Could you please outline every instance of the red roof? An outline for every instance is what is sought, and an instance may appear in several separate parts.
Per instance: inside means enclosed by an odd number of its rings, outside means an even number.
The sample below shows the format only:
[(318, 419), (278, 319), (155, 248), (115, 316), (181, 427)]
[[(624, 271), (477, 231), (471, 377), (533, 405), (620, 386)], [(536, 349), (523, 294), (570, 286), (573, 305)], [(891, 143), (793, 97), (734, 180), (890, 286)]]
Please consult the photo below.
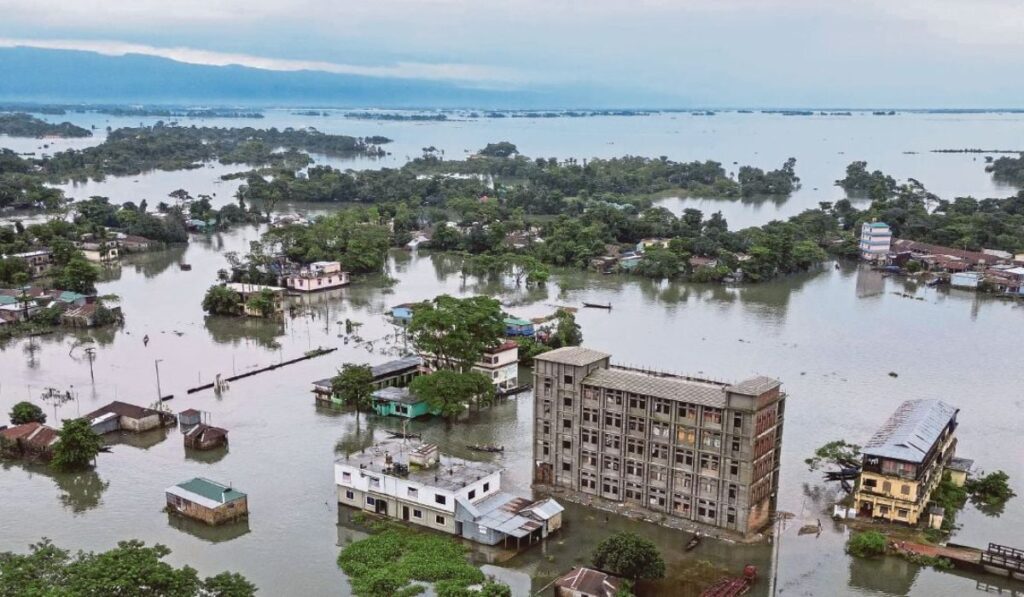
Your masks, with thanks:
[(518, 344), (514, 341), (510, 340), (506, 340), (506, 341), (496, 347), (490, 348), (484, 351), (489, 354), (493, 354), (510, 350), (518, 348)]
[(19, 442), (23, 445), (35, 450), (44, 450), (48, 448), (58, 441), (58, 434), (57, 430), (37, 422), (32, 422), (9, 428), (0, 432), (0, 436), (12, 442)]

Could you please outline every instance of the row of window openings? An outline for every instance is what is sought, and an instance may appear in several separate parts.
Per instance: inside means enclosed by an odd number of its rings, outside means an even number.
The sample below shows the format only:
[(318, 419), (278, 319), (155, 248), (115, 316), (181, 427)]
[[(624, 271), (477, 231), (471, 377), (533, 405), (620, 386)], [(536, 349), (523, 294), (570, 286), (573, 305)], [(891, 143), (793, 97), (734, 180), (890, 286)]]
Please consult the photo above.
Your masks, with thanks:
[[(702, 418), (705, 424), (718, 426), (722, 424), (723, 410), (709, 407), (704, 407)], [(689, 403), (676, 403), (677, 413), (679, 418), (697, 421), (697, 406)], [(653, 414), (671, 416), (673, 402), (661, 399), (652, 399)], [(628, 400), (628, 409), (647, 411), (648, 398), (630, 393)], [(607, 392), (606, 397), (606, 406), (622, 407), (623, 401), (621, 393)], [(740, 430), (743, 426), (743, 415), (739, 413), (733, 413), (733, 429)], [(598, 395), (596, 391), (587, 387), (583, 392), (584, 398), (590, 400), (598, 400)], [(573, 408), (573, 398), (569, 396), (563, 396), (562, 403), (564, 408)], [(550, 412), (550, 402), (545, 400), (544, 407), (546, 415)], [(545, 380), (545, 387), (549, 388), (549, 380)], [(565, 377), (571, 380), (571, 375)], [(567, 385), (572, 383), (568, 380)]]
[[(717, 520), (717, 503), (708, 500), (698, 499), (697, 515), (700, 519)], [(673, 494), (673, 510), (688, 517), (692, 508), (691, 497), (678, 494)], [(663, 490), (649, 489), (648, 501), (651, 507), (666, 507), (666, 495)], [(638, 501), (642, 500), (642, 489), (635, 485), (627, 484), (624, 494), (626, 498)], [(602, 492), (608, 495), (619, 496), (619, 486), (612, 481), (604, 480), (602, 484)], [(586, 489), (597, 491), (597, 480), (593, 478), (581, 479), (581, 485)], [(733, 525), (736, 521), (736, 509), (731, 507), (727, 509), (726, 523)]]
[[(719, 456), (701, 453), (699, 457), (700, 470), (717, 473), (721, 466), (721, 460)], [(675, 466), (692, 469), (697, 458), (694, 452), (689, 450), (677, 450), (675, 456)], [(652, 446), (651, 455), (652, 459), (668, 460), (668, 447), (656, 444)], [(627, 451), (629, 455), (640, 458), (644, 457), (644, 444), (627, 443)], [(604, 455), (604, 469), (619, 470), (619, 457)], [(597, 467), (597, 454), (583, 450), (582, 455), (582, 462), (586, 465)], [(740, 464), (734, 461), (729, 464), (729, 475), (738, 476), (740, 472)], [(545, 441), (542, 445), (542, 457), (550, 457), (550, 446)], [(571, 442), (563, 439), (563, 450), (571, 450)], [(563, 467), (570, 463), (564, 462)], [(614, 449), (618, 449), (617, 443)]]
[[(864, 487), (873, 489), (877, 488), (877, 480), (868, 478), (864, 480)], [(892, 493), (892, 483), (889, 481), (883, 481), (882, 488), (883, 493)], [(900, 490), (901, 495), (910, 495), (911, 491), (910, 485), (906, 484), (902, 484)]]
[[(439, 525), (446, 525), (446, 520), (445, 516), (439, 515), (435, 515), (435, 523)], [(416, 519), (423, 519), (423, 512), (418, 509), (412, 509), (412, 517)], [(366, 505), (376, 507), (377, 500), (370, 496), (366, 496)], [(351, 491), (346, 491), (346, 498), (350, 500), (354, 500), (354, 493)]]
[[(718, 494), (719, 481), (700, 477), (698, 483), (700, 492), (707, 494)], [(626, 469), (627, 475), (643, 477), (643, 464), (627, 462)], [(676, 476), (677, 487), (684, 489), (692, 489), (693, 475)], [(667, 482), (668, 478), (667, 472), (663, 470), (656, 470), (652, 467), (649, 479), (656, 482)], [(728, 484), (728, 499), (735, 500), (738, 496), (738, 485)], [(596, 474), (583, 471), (580, 475), (581, 485), (587, 486), (586, 479), (596, 479)], [(563, 472), (571, 472), (571, 463), (563, 463), (562, 468)], [(652, 491), (662, 491), (657, 488), (651, 488)]]
[[(372, 488), (380, 488), (381, 485), (380, 478), (369, 476), (369, 486)], [(419, 488), (407, 487), (407, 497), (414, 498), (419, 498)], [(440, 494), (435, 494), (434, 497), (436, 503), (444, 505), (447, 501), (447, 496)], [(342, 472), (342, 483), (352, 483), (351, 473)], [(467, 494), (467, 497), (470, 501), (476, 497), (476, 489), (471, 489)], [(489, 482), (484, 482), (482, 486), (482, 492), (486, 494), (489, 490)]]
[[(676, 443), (685, 446), (695, 446), (697, 442), (697, 433), (694, 429), (682, 426), (677, 426)], [(719, 450), (722, 446), (722, 435), (717, 433), (702, 432), (700, 442), (701, 448)], [(581, 440), (584, 444), (599, 445), (599, 432), (595, 430), (582, 429), (580, 433)], [(652, 428), (652, 436), (657, 438), (671, 439), (670, 426), (653, 423)], [(620, 440), (619, 436), (605, 432), (605, 448), (618, 449)], [(643, 421), (634, 421), (631, 416), (629, 423), (629, 431), (645, 432)], [(741, 440), (733, 439), (730, 446), (732, 452), (739, 452), (741, 448)], [(549, 434), (550, 429), (549, 423), (545, 422), (542, 425), (542, 433)], [(571, 420), (566, 420), (570, 425), (565, 429), (571, 429)], [(571, 446), (562, 446), (566, 449), (571, 449)], [(656, 446), (664, 444), (653, 444)]]

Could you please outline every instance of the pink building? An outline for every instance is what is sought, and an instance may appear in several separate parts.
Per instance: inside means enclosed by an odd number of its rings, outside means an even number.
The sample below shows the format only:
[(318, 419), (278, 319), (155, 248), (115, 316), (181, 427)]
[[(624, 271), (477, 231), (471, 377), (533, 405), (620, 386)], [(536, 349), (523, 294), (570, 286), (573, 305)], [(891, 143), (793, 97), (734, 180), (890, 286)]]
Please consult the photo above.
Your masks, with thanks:
[(303, 292), (311, 292), (344, 286), (350, 283), (349, 273), (341, 270), (341, 266), (339, 262), (320, 261), (311, 263), (297, 274), (286, 277), (286, 288)]

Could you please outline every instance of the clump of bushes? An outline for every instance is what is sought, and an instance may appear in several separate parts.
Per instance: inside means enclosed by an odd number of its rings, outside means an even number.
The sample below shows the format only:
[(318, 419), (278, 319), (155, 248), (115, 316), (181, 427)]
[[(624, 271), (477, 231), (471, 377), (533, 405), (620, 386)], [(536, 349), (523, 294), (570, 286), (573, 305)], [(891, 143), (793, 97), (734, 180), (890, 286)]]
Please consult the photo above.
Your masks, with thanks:
[(846, 551), (853, 556), (869, 558), (883, 555), (886, 551), (888, 541), (885, 535), (877, 531), (870, 530), (852, 534), (847, 542)]

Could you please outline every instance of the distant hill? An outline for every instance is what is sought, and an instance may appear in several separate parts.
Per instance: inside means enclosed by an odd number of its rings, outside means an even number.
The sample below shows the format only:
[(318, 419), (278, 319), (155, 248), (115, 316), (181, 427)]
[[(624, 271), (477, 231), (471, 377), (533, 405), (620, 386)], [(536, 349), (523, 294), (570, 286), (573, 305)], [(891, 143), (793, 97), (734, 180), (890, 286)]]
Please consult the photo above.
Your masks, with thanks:
[(20, 48), (0, 48), (0, 101), (69, 103), (78, 102), (109, 103), (224, 103), (254, 105), (353, 107), (368, 106), (403, 108), (430, 107), (471, 107), (488, 108), (538, 107), (560, 104), (552, 96), (538, 92), (481, 90), (446, 82), (334, 74), (316, 71), (273, 71), (237, 66), (209, 66), (184, 63), (164, 58), (141, 55), (108, 56), (90, 52)]

